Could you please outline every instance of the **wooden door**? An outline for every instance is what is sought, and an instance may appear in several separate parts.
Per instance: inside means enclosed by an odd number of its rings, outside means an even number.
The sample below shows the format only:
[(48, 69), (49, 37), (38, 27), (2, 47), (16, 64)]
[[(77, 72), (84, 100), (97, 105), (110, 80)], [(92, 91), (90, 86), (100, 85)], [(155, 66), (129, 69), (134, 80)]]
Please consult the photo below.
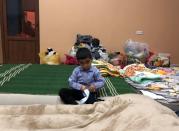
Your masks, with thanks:
[(12, 64), (27, 63), (39, 63), (39, 59), (38, 55), (39, 51), (39, 0), (2, 0), (3, 12), (3, 24), (4, 40), (3, 44), (4, 44), (3, 48), (4, 54), (4, 63)]
[(2, 1), (0, 0), (0, 64), (4, 63), (3, 62), (3, 58), (2, 47), (2, 7), (1, 9), (2, 5)]

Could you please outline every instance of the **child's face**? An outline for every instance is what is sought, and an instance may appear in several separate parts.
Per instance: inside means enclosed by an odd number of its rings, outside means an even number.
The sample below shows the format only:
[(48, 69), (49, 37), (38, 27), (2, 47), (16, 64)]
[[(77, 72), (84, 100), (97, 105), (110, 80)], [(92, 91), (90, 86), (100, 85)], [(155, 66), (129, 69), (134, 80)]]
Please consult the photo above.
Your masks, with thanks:
[(87, 59), (79, 60), (79, 62), (80, 66), (85, 70), (86, 70), (90, 69), (92, 61), (90, 58), (85, 58)]

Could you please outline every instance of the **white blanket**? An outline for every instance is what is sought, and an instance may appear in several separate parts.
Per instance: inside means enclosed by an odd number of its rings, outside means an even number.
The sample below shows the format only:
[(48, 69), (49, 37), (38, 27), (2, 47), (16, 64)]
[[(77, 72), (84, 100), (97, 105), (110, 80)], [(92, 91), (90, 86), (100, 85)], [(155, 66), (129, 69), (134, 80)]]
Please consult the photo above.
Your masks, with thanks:
[(38, 105), (4, 106), (0, 106), (0, 131), (28, 131), (26, 130), (37, 131), (80, 131), (78, 130), (87, 131), (179, 131), (179, 120), (173, 111), (165, 107), (151, 99), (147, 97), (139, 95), (123, 95), (119, 96), (110, 98), (104, 102), (96, 103), (92, 105), (79, 105), (75, 106), (58, 104), (60, 105)]

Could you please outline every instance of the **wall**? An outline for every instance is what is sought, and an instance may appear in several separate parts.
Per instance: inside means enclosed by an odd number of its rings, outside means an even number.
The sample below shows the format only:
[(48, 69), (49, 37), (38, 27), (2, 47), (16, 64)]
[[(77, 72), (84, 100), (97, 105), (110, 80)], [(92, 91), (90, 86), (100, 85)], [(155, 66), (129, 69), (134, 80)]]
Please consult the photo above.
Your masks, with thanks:
[[(2, 55), (1, 25), (0, 25), (0, 64), (2, 64), (3, 63), (3, 55)], [(1, 23), (0, 23), (1, 24)]]
[[(66, 53), (71, 47), (75, 41), (75, 37), (77, 33), (86, 34), (90, 34), (100, 39), (106, 48), (110, 51), (119, 51), (123, 50), (123, 44), (127, 39), (131, 38), (140, 41), (149, 43), (152, 50), (156, 52), (166, 52), (172, 54), (172, 63), (179, 63), (179, 58), (178, 60), (179, 53), (178, 48), (179, 50), (179, 14), (178, 16), (179, 8), (179, 0), (40, 0), (40, 32), (41, 50), (44, 50), (48, 47), (53, 47), (62, 54)], [(145, 34), (143, 36), (139, 36), (135, 35), (135, 30), (143, 30)]]

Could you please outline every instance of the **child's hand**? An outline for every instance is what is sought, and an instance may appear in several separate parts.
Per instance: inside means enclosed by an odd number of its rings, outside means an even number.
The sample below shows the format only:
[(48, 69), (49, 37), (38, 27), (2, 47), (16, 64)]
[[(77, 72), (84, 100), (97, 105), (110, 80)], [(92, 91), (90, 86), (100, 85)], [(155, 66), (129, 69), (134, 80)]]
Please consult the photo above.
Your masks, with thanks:
[(93, 85), (92, 84), (89, 88), (90, 92), (96, 92), (96, 87)]
[(87, 89), (86, 86), (83, 85), (81, 88), (81, 91), (85, 91), (83, 90)]

